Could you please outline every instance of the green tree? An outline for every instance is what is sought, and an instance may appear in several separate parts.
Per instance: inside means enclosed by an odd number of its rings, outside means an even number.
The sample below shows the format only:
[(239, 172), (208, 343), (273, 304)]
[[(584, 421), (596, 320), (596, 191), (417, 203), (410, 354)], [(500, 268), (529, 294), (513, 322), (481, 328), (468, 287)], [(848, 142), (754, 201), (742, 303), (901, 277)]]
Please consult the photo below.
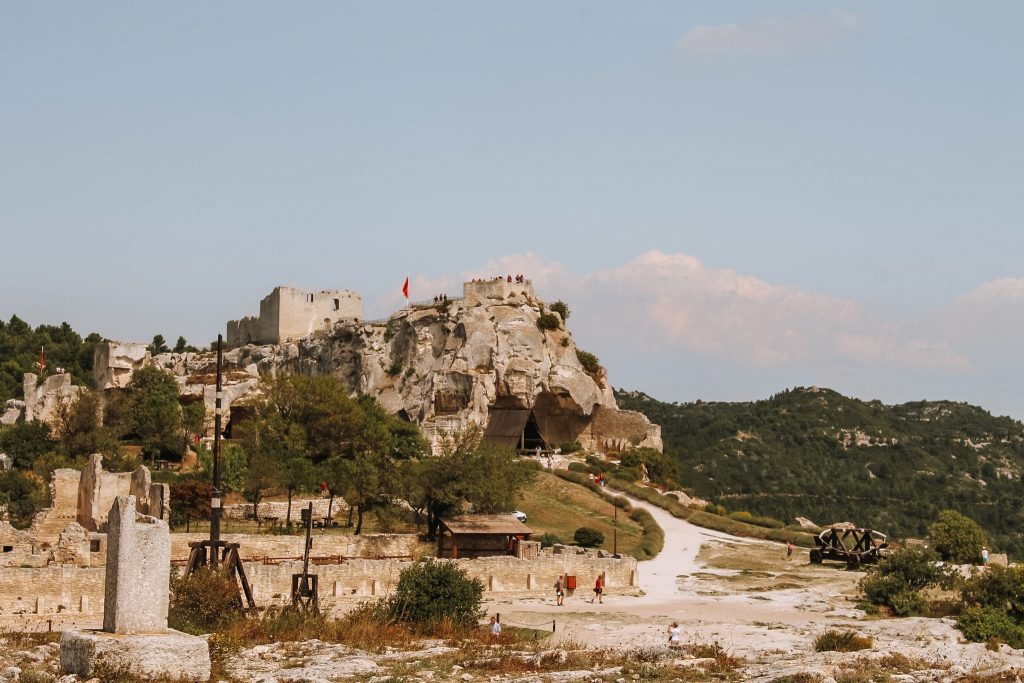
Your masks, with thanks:
[(158, 334), (153, 337), (152, 343), (147, 348), (152, 355), (155, 355), (168, 352), (170, 350), (166, 343), (166, 341), (162, 335)]
[(954, 510), (945, 510), (940, 512), (937, 519), (929, 528), (929, 536), (932, 540), (936, 551), (946, 560), (958, 563), (977, 563), (980, 559), (982, 548), (988, 543), (986, 533), (977, 522)]
[(186, 448), (190, 447), (196, 436), (202, 434), (206, 416), (206, 411), (205, 404), (200, 401), (195, 401), (182, 406), (182, 424), (183, 440)]
[(60, 401), (56, 406), (54, 412), (54, 420), (59, 452), (68, 459), (82, 458), (95, 453), (101, 453), (105, 459), (104, 465), (110, 471), (121, 471), (120, 466), (128, 466), (135, 463), (133, 459), (125, 459), (121, 445), (115, 433), (103, 425), (100, 418), (102, 397), (98, 391), (91, 390), (81, 393), (76, 397)]
[(155, 463), (157, 455), (164, 451), (169, 451), (180, 455), (181, 449), (182, 411), (178, 401), (178, 387), (173, 375), (156, 367), (148, 366), (135, 372), (127, 388), (130, 395), (130, 405), (129, 410), (131, 430), (142, 442), (144, 453), (150, 454), (151, 462)]
[(20, 422), (5, 428), (0, 429), (0, 452), (6, 452), (12, 459), (15, 467), (23, 469), (30, 469), (36, 458), (54, 449), (56, 444), (52, 437), (50, 425), (39, 421), (34, 421), (28, 423)]
[(195, 352), (198, 350), (192, 345), (188, 344), (187, 340), (183, 336), (179, 336), (173, 349), (175, 353)]
[(48, 497), (46, 488), (40, 480), (30, 474), (18, 470), (0, 471), (0, 504), (6, 506), (12, 525), (18, 528), (26, 528), (31, 525), (33, 517), (38, 510), (46, 505)]
[(476, 425), (442, 435), (439, 440), (440, 455), (410, 462), (403, 466), (402, 486), (403, 496), (410, 505), (426, 519), (428, 536), (435, 539), (441, 518), (469, 505), (477, 513), (497, 513), (512, 510), (517, 494), (534, 476), (535, 470), (530, 462), (519, 458), (512, 450), (494, 443), (484, 441), (482, 428)]
[(248, 453), (246, 470), (244, 478), (243, 494), (247, 501), (253, 503), (253, 510), (255, 522), (260, 523), (259, 505), (267, 491), (279, 483), (281, 476), (280, 462), (273, 453), (261, 448), (256, 448)]
[(286, 517), (286, 525), (291, 526), (292, 502), (294, 494), (311, 492), (315, 489), (317, 481), (315, 469), (310, 461), (300, 454), (293, 453), (285, 458), (280, 467), (279, 484), (286, 491), (288, 503)]

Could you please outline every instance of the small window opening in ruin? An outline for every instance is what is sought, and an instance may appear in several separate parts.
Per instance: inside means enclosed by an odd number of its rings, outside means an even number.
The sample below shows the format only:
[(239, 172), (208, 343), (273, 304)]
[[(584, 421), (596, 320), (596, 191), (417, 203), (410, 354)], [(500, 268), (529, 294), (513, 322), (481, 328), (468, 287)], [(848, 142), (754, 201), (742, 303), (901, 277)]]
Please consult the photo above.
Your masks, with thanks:
[(100, 540), (96, 539), (90, 541), (90, 552), (100, 552)]
[(307, 297), (307, 302), (312, 303), (313, 301), (313, 294), (308, 294)]
[(4, 553), (8, 553), (13, 552), (14, 549), (13, 546), (8, 545), (4, 545), (2, 548), (2, 552)]
[(334, 306), (334, 310), (337, 311), (340, 309), (340, 299), (336, 298), (334, 299), (333, 300)]

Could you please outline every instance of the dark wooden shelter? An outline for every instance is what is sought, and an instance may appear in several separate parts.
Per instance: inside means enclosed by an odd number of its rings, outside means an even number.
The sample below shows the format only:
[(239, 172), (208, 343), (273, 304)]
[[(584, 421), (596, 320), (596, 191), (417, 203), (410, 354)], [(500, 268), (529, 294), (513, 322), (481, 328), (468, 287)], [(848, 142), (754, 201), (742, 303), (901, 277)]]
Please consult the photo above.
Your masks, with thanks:
[(548, 450), (548, 445), (541, 432), (537, 421), (531, 409), (515, 408), (501, 408), (491, 407), (488, 422), (484, 435), (484, 439), (521, 450), (533, 450), (539, 447), (543, 450)]
[(512, 515), (460, 515), (441, 520), (438, 534), (437, 557), (442, 558), (471, 558), (511, 554), (512, 547), (515, 539), (528, 540), (534, 532)]

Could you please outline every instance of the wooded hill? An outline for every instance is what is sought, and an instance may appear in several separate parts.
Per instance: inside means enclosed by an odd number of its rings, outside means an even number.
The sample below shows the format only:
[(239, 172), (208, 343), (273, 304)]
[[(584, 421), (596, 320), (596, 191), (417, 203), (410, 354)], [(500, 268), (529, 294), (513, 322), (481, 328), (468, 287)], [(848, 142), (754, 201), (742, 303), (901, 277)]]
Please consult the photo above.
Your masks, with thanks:
[(948, 401), (919, 401), (892, 406), (849, 398), (826, 388), (794, 388), (761, 401), (729, 403), (713, 402), (663, 403), (640, 392), (615, 390), (616, 399), (622, 408), (640, 411), (662, 426), (666, 453), (679, 459), (683, 486), (731, 511), (745, 510), (790, 521), (799, 514), (821, 525), (848, 520), (896, 537), (924, 537), (928, 526), (942, 509), (954, 509), (978, 521), (988, 532), (994, 548), (1024, 558), (1024, 482), (1024, 424), (1007, 417), (995, 417), (979, 407)]

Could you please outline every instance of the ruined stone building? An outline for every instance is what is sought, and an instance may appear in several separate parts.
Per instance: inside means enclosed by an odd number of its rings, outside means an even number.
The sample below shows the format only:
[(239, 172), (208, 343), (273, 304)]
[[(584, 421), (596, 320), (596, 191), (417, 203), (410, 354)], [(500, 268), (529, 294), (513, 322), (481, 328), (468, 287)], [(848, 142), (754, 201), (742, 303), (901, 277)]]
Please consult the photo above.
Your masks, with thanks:
[(166, 521), (170, 513), (169, 488), (167, 484), (153, 484), (149, 470), (144, 465), (129, 473), (114, 473), (105, 471), (102, 466), (102, 455), (93, 453), (82, 471), (66, 468), (54, 470), (49, 483), (50, 506), (37, 512), (29, 529), (21, 532), (5, 522), (0, 523), (0, 566), (44, 566), (52, 563), (85, 566), (102, 562), (102, 554), (105, 550), (107, 515), (115, 497), (131, 495), (136, 497), (141, 512)]
[(250, 316), (228, 322), (226, 340), (229, 346), (249, 344), (277, 344), (305, 337), (318, 330), (329, 330), (334, 324), (343, 320), (358, 320), (362, 318), (362, 300), (359, 294), (345, 290), (326, 290), (314, 292), (287, 287), (276, 287), (272, 292), (261, 300), (259, 317)]

